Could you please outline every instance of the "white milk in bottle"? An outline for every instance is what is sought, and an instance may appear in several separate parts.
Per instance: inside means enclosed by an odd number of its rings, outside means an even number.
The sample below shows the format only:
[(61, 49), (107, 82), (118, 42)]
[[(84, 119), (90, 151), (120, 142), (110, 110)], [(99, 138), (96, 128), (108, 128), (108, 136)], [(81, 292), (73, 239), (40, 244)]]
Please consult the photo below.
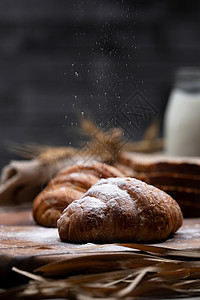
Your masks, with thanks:
[(200, 156), (200, 69), (196, 68), (181, 68), (177, 73), (176, 79), (174, 87), (171, 92), (167, 106), (165, 114), (164, 123), (164, 134), (166, 149), (166, 153), (170, 155), (193, 156)]

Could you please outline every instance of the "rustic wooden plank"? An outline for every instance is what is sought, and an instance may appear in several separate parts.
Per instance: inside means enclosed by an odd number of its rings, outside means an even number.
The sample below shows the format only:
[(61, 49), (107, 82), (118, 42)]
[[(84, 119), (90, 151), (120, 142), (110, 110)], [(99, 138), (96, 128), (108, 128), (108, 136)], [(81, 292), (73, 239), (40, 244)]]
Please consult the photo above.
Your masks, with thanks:
[[(45, 264), (66, 258), (74, 257), (80, 254), (86, 255), (89, 253), (105, 253), (122, 251), (127, 251), (127, 248), (117, 246), (116, 244), (110, 244), (105, 246), (92, 244), (74, 244), (61, 242), (56, 228), (45, 228), (34, 223), (30, 207), (26, 207), (22, 208), (19, 207), (14, 210), (11, 208), (0, 208), (0, 269), (1, 267), (0, 278), (1, 282), (6, 286), (9, 282), (10, 278), (16, 282), (24, 278), (19, 277), (10, 269), (14, 266), (24, 270), (31, 271)], [(183, 225), (177, 233), (164, 242), (153, 244), (155, 246), (166, 247), (178, 249), (193, 249), (199, 247), (200, 243), (200, 218), (196, 219), (185, 219)]]

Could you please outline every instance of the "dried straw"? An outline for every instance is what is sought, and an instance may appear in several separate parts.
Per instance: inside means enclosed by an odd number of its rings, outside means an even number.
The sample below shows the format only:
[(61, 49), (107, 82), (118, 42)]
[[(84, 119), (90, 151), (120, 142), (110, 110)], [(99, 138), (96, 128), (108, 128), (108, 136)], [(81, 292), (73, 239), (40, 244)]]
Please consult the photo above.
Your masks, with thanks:
[[(86, 254), (78, 252), (71, 258), (45, 265), (36, 270), (34, 274), (22, 271), (15, 268), (13, 270), (31, 279), (29, 283), (14, 290), (0, 294), (0, 299), (57, 299), (55, 298), (68, 299), (86, 300), (93, 299), (106, 299), (110, 300), (115, 299), (159, 299), (165, 297), (173, 298), (175, 297), (200, 296), (200, 248), (194, 250), (190, 249), (180, 250), (140, 244), (120, 244), (121, 246), (126, 247), (127, 251), (120, 252), (103, 252)], [(95, 250), (97, 251), (99, 246), (97, 245)], [(107, 245), (100, 245), (101, 248)]]

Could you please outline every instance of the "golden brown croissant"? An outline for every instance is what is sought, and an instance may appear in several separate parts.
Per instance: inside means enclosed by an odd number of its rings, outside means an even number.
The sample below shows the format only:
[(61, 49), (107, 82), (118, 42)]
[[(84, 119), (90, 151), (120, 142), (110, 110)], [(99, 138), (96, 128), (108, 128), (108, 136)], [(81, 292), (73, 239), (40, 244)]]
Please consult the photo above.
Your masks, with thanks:
[(82, 243), (87, 242), (152, 242), (163, 240), (167, 238), (170, 234), (175, 233), (182, 224), (183, 217), (179, 206), (173, 198), (164, 192), (139, 180), (132, 178), (110, 178), (101, 180), (90, 188), (81, 199), (75, 201), (66, 208), (58, 221), (58, 229), (61, 240), (65, 241)]
[(62, 170), (50, 181), (46, 188), (44, 188), (42, 192), (38, 194), (33, 203), (33, 216), (36, 222), (44, 226), (51, 227), (57, 227), (57, 220), (61, 215), (64, 209), (73, 201), (80, 198), (87, 190), (101, 178), (118, 177), (124, 177), (123, 173), (116, 168), (100, 162), (93, 163), (77, 164)]

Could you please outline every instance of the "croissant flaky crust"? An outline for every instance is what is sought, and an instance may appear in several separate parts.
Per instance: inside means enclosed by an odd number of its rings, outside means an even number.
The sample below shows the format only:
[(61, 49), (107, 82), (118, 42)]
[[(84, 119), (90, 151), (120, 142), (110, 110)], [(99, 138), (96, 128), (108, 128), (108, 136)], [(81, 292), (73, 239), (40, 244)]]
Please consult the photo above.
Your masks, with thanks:
[(83, 243), (84, 242), (153, 242), (165, 239), (171, 234), (175, 233), (182, 224), (183, 218), (180, 208), (176, 201), (164, 192), (139, 180), (132, 178), (110, 178), (101, 180), (90, 188), (81, 199), (75, 201), (68, 206), (64, 211), (57, 223), (60, 237), (63, 241)]
[(49, 227), (57, 227), (57, 220), (61, 215), (63, 211), (69, 204), (75, 200), (80, 198), (87, 190), (101, 178), (118, 177), (124, 177), (123, 173), (116, 168), (103, 163), (97, 162), (92, 163), (78, 164), (65, 168), (58, 173), (49, 183), (43, 190), (42, 192), (38, 194), (33, 203), (33, 215), (34, 219), (38, 224)]

